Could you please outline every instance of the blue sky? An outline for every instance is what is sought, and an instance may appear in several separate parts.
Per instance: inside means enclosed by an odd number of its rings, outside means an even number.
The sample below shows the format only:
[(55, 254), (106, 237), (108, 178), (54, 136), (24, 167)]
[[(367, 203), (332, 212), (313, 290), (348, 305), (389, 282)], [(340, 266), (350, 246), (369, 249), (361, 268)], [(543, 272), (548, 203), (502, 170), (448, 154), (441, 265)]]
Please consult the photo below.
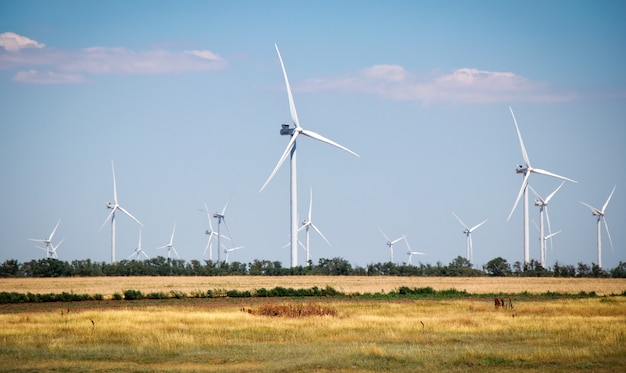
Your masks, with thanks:
[[(183, 259), (205, 259), (207, 216), (197, 210), (206, 202), (211, 210), (220, 210), (229, 201), (226, 216), (235, 245), (246, 247), (230, 254), (230, 261), (278, 260), (289, 266), (289, 203), (289, 171), (286, 163), (262, 193), (260, 189), (288, 143), (278, 132), (282, 123), (291, 123), (286, 90), (274, 43), (278, 44), (289, 76), (301, 125), (360, 153), (361, 159), (307, 138), (298, 141), (299, 217), (307, 216), (309, 187), (314, 189), (313, 220), (333, 246), (312, 234), (311, 259), (342, 257), (357, 265), (388, 261), (389, 254), (379, 228), (392, 238), (406, 234), (413, 249), (428, 254), (416, 259), (431, 265), (465, 255), (465, 238), (453, 212), (471, 226), (490, 219), (474, 233), (473, 263), (479, 266), (500, 255), (512, 263), (523, 260), (521, 204), (506, 222), (523, 179), (514, 170), (523, 160), (509, 106), (514, 110), (532, 165), (579, 181), (565, 184), (549, 205), (552, 230), (561, 230), (547, 254), (547, 264), (597, 263), (595, 219), (580, 200), (601, 208), (614, 185), (618, 186), (606, 212), (615, 251), (603, 231), (603, 266), (610, 269), (626, 258), (626, 172), (624, 168), (626, 131), (626, 25), (621, 18), (626, 9), (622, 1), (509, 1), (381, 1), (305, 2), (206, 1), (158, 2), (5, 1), (0, 4), (0, 193), (4, 199), (0, 259), (34, 260), (46, 256), (28, 238), (45, 238), (61, 218), (54, 242), (65, 239), (58, 251), (59, 259), (110, 261), (110, 227), (99, 230), (109, 212), (104, 206), (113, 199), (111, 161), (115, 162), (119, 202), (144, 224), (142, 248), (151, 256), (166, 254), (155, 248), (167, 243), (176, 222), (175, 246)], [(136, 246), (140, 228), (130, 218), (117, 214), (117, 259), (127, 258)], [(561, 183), (556, 179), (534, 174), (529, 183), (545, 197)], [(531, 225), (531, 258), (539, 260), (538, 232)], [(396, 245), (395, 261), (407, 261), (406, 246)], [(531, 199), (530, 216), (537, 222), (539, 214)], [(299, 265), (304, 263), (305, 252), (299, 251)]]

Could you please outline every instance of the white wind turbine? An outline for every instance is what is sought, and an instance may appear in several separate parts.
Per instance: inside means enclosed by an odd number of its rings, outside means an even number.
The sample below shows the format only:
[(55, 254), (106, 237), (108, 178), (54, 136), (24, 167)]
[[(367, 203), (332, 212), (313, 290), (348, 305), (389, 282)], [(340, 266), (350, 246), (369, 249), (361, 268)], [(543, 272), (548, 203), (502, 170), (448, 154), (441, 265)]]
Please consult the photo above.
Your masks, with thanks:
[(49, 256), (56, 259), (57, 257), (58, 259), (57, 250), (60, 246), (64, 240), (63, 238), (56, 246), (53, 244), (50, 245), (50, 251), (51, 251), (50, 255), (52, 256)]
[[(401, 240), (405, 239), (405, 237), (404, 235), (394, 240), (390, 240), (386, 234), (379, 228), (379, 230), (380, 232), (387, 241), (386, 244), (389, 248), (390, 252), (390, 262), (393, 263), (393, 245), (400, 241)], [(408, 246), (408, 241), (407, 244)]]
[(407, 238), (404, 235), (404, 239), (408, 249), (407, 255), (409, 255), (408, 261), (408, 265), (412, 265), (412, 256), (415, 255), (426, 255), (425, 253), (416, 251), (413, 251), (410, 246)]
[(228, 263), (228, 256), (230, 252), (238, 250), (244, 248), (244, 246), (238, 246), (240, 247), (236, 247), (228, 249), (224, 249), (225, 257), (225, 263)]
[(359, 155), (345, 147), (319, 134), (312, 131), (306, 130), (300, 126), (290, 86), (284, 64), (277, 45), (275, 44), (276, 49), (281, 65), (286, 85), (288, 96), (291, 116), (294, 127), (292, 128), (287, 124), (283, 124), (279, 134), (292, 136), (285, 150), (276, 166), (260, 190), (261, 193), (274, 176), (289, 154), (290, 156), (290, 239), (291, 261), (291, 267), (297, 267), (297, 251), (298, 241), (297, 237), (298, 227), (297, 202), (296, 152), (296, 140), (300, 135), (304, 135), (325, 143), (332, 145), (359, 157)]
[(310, 194), (310, 202), (309, 206), (308, 219), (304, 220), (301, 227), (300, 227), (299, 231), (305, 229), (306, 235), (306, 244), (305, 248), (306, 254), (306, 263), (309, 263), (310, 257), (310, 228), (312, 227), (326, 242), (329, 246), (333, 246), (330, 243), (320, 230), (313, 224), (312, 219), (312, 188)]
[(463, 232), (466, 236), (466, 259), (471, 262), (473, 254), (472, 240), (471, 236), (474, 230), (475, 230), (487, 222), (488, 219), (486, 219), (480, 223), (471, 228), (469, 228), (453, 211), (453, 214), (455, 217), (464, 228)]
[(139, 239), (137, 248), (135, 248), (132, 254), (128, 257), (129, 259), (135, 256), (135, 260), (139, 260), (141, 254), (142, 254), (147, 258), (145, 259), (150, 259), (150, 257), (143, 251), (141, 247), (142, 237), (142, 232), (140, 229)]
[(221, 237), (223, 237), (228, 238), (225, 236), (221, 235), (220, 230), (221, 224), (223, 221), (227, 229), (229, 236), (232, 237), (227, 223), (225, 219), (225, 213), (229, 203), (228, 201), (221, 212), (210, 212), (210, 213), (213, 217), (214, 218), (218, 220), (218, 230), (217, 234), (218, 246), (218, 255), (217, 262), (219, 263), (221, 262), (220, 249), (222, 246), (221, 241)]
[[(532, 186), (528, 185), (533, 192), (537, 198), (534, 203), (535, 206), (539, 206), (540, 210), (539, 223), (540, 247), (540, 256), (541, 266), (546, 269), (546, 240), (554, 236), (551, 231), (550, 221), (548, 211), (548, 205), (550, 201), (554, 196), (558, 192), (565, 182), (564, 180), (549, 196), (544, 199), (536, 192)], [(545, 213), (548, 226), (548, 232), (550, 237), (545, 235), (544, 222), (544, 213)]]
[(142, 227), (144, 225), (125, 209), (119, 205), (117, 196), (116, 181), (113, 162), (112, 160), (113, 185), (114, 197), (114, 203), (107, 202), (106, 208), (113, 210), (111, 212), (104, 222), (100, 229), (100, 231), (109, 220), (111, 223), (111, 262), (114, 263), (115, 261), (115, 254), (116, 232), (116, 225), (115, 214), (118, 209), (138, 223)]
[(611, 247), (613, 251), (613, 245), (611, 237), (609, 231), (605, 216), (605, 212), (609, 202), (616, 188), (616, 184), (606, 201), (601, 210), (595, 208), (584, 202), (580, 203), (591, 209), (592, 215), (597, 217), (597, 240), (598, 262), (598, 267), (602, 269), (601, 244), (601, 222), (604, 221), (604, 224)]
[(161, 249), (166, 248), (167, 250), (167, 259), (169, 260), (171, 256), (171, 251), (174, 251), (175, 255), (180, 259), (180, 257), (173, 245), (173, 241), (176, 227), (176, 223), (175, 222), (174, 226), (169, 243), (168, 243), (156, 249)]
[(530, 260), (529, 239), (529, 233), (528, 198), (528, 188), (527, 188), (530, 175), (533, 173), (549, 176), (576, 183), (574, 180), (553, 173), (548, 171), (532, 167), (518, 126), (516, 120), (515, 116), (511, 107), (509, 108), (513, 118), (519, 140), (523, 158), (526, 165), (518, 165), (515, 173), (522, 174), (524, 178), (519, 192), (512, 209), (507, 219), (509, 221), (518, 204), (521, 197), (524, 196), (523, 209), (524, 255), (524, 264), (528, 264)]
[[(207, 216), (209, 224), (209, 229), (204, 232), (208, 237), (207, 245), (204, 250), (203, 255), (204, 257), (209, 250), (209, 260), (213, 261), (212, 254), (212, 243), (213, 237), (218, 237), (218, 252), (219, 250), (219, 246), (220, 242), (219, 237), (224, 237), (222, 238), (230, 239), (228, 237), (220, 234), (214, 230), (212, 223), (212, 214), (216, 214), (210, 211), (205, 202), (205, 209), (198, 211), (203, 211), (207, 213)], [(220, 221), (218, 217), (218, 224), (224, 219), (225, 207), (224, 210), (221, 214), (222, 218)], [(219, 224), (217, 229), (219, 230)]]
[(31, 241), (43, 243), (46, 246), (44, 247), (35, 246), (37, 247), (45, 251), (46, 251), (46, 258), (50, 258), (55, 252), (55, 251), (51, 249), (51, 243), (54, 235), (60, 223), (60, 219), (59, 219), (55, 227), (51, 233), (48, 238), (42, 239), (28, 239)]

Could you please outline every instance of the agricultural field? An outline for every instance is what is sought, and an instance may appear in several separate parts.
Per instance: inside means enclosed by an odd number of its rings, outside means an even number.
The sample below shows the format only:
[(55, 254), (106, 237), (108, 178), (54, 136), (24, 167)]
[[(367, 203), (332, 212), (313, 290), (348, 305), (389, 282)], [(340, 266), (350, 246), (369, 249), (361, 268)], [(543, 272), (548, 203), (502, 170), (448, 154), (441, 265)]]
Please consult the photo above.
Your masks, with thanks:
[[(1, 371), (16, 372), (62, 371), (67, 372), (291, 372), (470, 371), (613, 372), (626, 370), (626, 281), (617, 279), (465, 278), (305, 277), (142, 278), (0, 279), (1, 291), (98, 293), (107, 295), (133, 288), (145, 292), (172, 290), (184, 292), (213, 289), (250, 290), (280, 286), (296, 288), (332, 287), (344, 293), (388, 293), (402, 286), (425, 287), (441, 290), (452, 288), (486, 296), (446, 299), (411, 297), (369, 299), (365, 297), (247, 298), (200, 298), (149, 300), (103, 300), (99, 301), (9, 304), (0, 306), (0, 362)], [(597, 296), (551, 298), (541, 294), (548, 292), (573, 294), (595, 292)], [(493, 293), (508, 293), (503, 306), (495, 307)]]

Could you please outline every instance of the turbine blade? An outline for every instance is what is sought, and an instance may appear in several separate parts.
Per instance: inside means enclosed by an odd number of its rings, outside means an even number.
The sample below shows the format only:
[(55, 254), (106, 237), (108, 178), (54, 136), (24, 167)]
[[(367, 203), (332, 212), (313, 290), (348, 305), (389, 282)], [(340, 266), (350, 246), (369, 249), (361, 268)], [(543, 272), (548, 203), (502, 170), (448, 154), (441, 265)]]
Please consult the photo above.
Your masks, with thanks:
[(60, 223), (60, 219), (59, 219), (55, 227), (50, 235), (49, 239), (47, 240), (52, 241), (52, 239)]
[(391, 241), (387, 236), (382, 230), (380, 227), (379, 230), (380, 232), (386, 240), (390, 242)]
[(398, 242), (403, 239), (405, 239), (405, 238), (404, 234), (403, 236), (391, 242), (392, 245)]
[(560, 232), (561, 234), (561, 230), (558, 231), (553, 233), (552, 233), (545, 237), (546, 241), (548, 239), (550, 239), (555, 236), (559, 234)]
[(470, 233), (474, 231), (476, 229), (481, 226), (489, 220), (487, 219), (484, 220), (484, 221), (475, 226), (470, 229), (469, 228)]
[(517, 122), (515, 116), (511, 107), (509, 106), (510, 111), (512, 115), (516, 129), (518, 136), (522, 153), (524, 161), (527, 167), (530, 168), (530, 163), (526, 150)]
[(536, 198), (545, 203), (545, 202), (541, 196), (539, 194), (532, 186), (532, 185), (529, 184), (528, 186), (535, 196)]
[(311, 224), (311, 225), (318, 234), (325, 240), (328, 245), (332, 247), (331, 243), (328, 240), (318, 228), (313, 224)]
[(589, 208), (590, 210), (591, 208), (592, 213), (596, 215), (600, 215), (603, 213), (597, 209), (586, 203), (581, 201), (580, 203)]
[(135, 221), (141, 226), (143, 227), (143, 224), (131, 214), (126, 210), (123, 207), (119, 206), (118, 207), (119, 209), (134, 220)]
[(605, 211), (607, 207), (609, 202), (611, 199), (614, 192), (616, 188), (616, 184), (612, 190), (612, 191), (607, 200), (603, 206), (601, 213), (604, 214)]
[(101, 226), (99, 230), (102, 230), (105, 225), (111, 220), (115, 212), (116, 208), (113, 208), (111, 212), (105, 220), (104, 222)]
[(614, 249), (611, 237), (609, 230), (608, 225), (606, 221), (606, 219), (603, 215), (602, 219), (604, 223), (605, 229), (607, 233), (607, 237), (608, 236), (612, 251), (613, 253), (614, 251)]
[(308, 221), (311, 222), (312, 220), (312, 187), (310, 190), (310, 200), (308, 216)]
[(464, 228), (469, 230), (469, 229), (465, 223), (453, 212), (452, 213), (459, 222), (463, 227)]
[(117, 206), (118, 203), (117, 196), (116, 181), (114, 169), (114, 165), (113, 160), (111, 160), (112, 166), (113, 181), (114, 193), (114, 202)]
[(553, 177), (558, 178), (564, 180), (571, 181), (569, 182), (577, 183), (577, 181), (545, 170), (539, 169), (529, 169), (530, 172), (534, 172), (535, 173)]
[(175, 233), (176, 227), (176, 222), (174, 225), (172, 235), (171, 233), (170, 245), (173, 245), (173, 241)]
[(544, 207), (544, 211), (546, 216), (546, 219), (548, 227), (548, 233), (550, 234), (552, 233), (551, 229), (551, 225), (549, 216), (548, 211), (548, 206)]
[(286, 148), (279, 161), (270, 175), (261, 188), (259, 192), (262, 192), (274, 176), (283, 163), (287, 157), (287, 156), (292, 150), (294, 146), (299, 133), (299, 132), (295, 131), (294, 132)]
[(549, 202), (560, 189), (564, 184), (565, 182), (565, 180), (545, 199), (545, 202), (546, 204), (549, 203)]
[(530, 175), (530, 171), (529, 173), (528, 171), (524, 177), (520, 190), (516, 199), (513, 207), (507, 219), (507, 221), (509, 221), (518, 204), (521, 197), (528, 183), (528, 182)]
[(277, 45), (275, 42), (275, 46), (280, 62), (284, 77), (287, 90), (290, 108), (290, 113), (294, 124), (296, 128), (300, 126), (298, 119), (294, 101), (293, 98), (289, 82), (285, 67), (279, 50)]
[(358, 157), (360, 157), (358, 154), (343, 146), (317, 133), (312, 131), (306, 130), (302, 130), (302, 134), (317, 140), (323, 142), (341, 149), (354, 155)]

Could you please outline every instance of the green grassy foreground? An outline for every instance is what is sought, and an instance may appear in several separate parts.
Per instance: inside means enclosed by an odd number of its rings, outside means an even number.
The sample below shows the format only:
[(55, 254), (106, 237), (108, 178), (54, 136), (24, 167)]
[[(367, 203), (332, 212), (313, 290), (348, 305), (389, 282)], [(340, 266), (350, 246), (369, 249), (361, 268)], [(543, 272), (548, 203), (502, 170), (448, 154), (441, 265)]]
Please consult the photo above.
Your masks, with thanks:
[[(513, 309), (495, 308), (493, 299), (397, 299), (271, 298), (167, 299), (162, 300), (110, 301), (6, 305), (0, 316), (0, 367), (4, 372), (32, 372), (53, 371), (76, 372), (194, 372), (198, 371), (233, 372), (285, 372), (476, 371), (607, 372), (626, 371), (626, 296), (573, 299), (515, 299)], [(325, 316), (307, 315), (264, 316), (266, 307), (293, 309), (325, 309)]]

